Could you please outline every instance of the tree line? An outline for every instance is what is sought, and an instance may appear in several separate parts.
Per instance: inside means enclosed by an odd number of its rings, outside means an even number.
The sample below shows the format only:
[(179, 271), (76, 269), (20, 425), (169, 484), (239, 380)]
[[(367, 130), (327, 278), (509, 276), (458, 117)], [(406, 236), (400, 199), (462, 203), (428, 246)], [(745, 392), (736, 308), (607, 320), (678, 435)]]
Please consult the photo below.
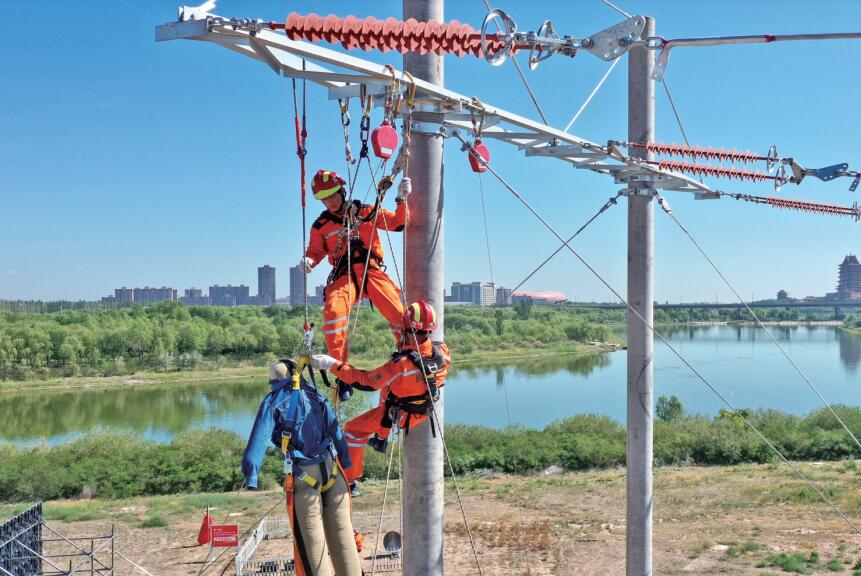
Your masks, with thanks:
[[(204, 306), (188, 307), (176, 302), (162, 302), (147, 307), (135, 306), (112, 309), (94, 309), (82, 307), (52, 311), (49, 305), (35, 311), (0, 311), (0, 380), (29, 380), (60, 376), (106, 376), (131, 374), (139, 370), (171, 371), (220, 366), (262, 356), (293, 355), (300, 351), (305, 310), (300, 306), (242, 306), (231, 308)], [(607, 341), (613, 336), (608, 326), (596, 323), (589, 314), (571, 309), (543, 308), (528, 306), (504, 309), (453, 307), (447, 310), (445, 325), (448, 344), (460, 353), (499, 349), (547, 347), (594, 340)], [(350, 335), (351, 355), (383, 359), (393, 348), (393, 340), (386, 321), (370, 307), (361, 307), (357, 312)], [(309, 310), (310, 320), (318, 326), (323, 325), (321, 308), (312, 306)]]

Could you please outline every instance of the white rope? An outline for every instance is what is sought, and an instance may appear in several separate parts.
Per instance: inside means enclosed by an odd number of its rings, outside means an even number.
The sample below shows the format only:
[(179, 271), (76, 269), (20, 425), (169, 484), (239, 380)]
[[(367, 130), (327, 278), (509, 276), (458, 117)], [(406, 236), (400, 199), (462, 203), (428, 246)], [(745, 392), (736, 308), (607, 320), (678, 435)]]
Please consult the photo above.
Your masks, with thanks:
[[(378, 549), (384, 514), (388, 495), (391, 472), (395, 452), (394, 445), (390, 451), (384, 490), (384, 495), (379, 515), (378, 526), (376, 533), (375, 543), (372, 564), (372, 569), (371, 576), (376, 575), (376, 570)], [(393, 426), (397, 427), (396, 421)]]
[(683, 363), (741, 420), (785, 463), (840, 516), (860, 535), (861, 531), (834, 502), (830, 499), (809, 479), (741, 412), (659, 332), (620, 294), (587, 260), (559, 235), (557, 231), (492, 167), (481, 158), (474, 149), (459, 133), (453, 133), (464, 145), (470, 154), (474, 155), (556, 238), (563, 242), (570, 252), (608, 289), (657, 337), (668, 347), (679, 360)]
[(143, 573), (148, 576), (154, 576), (150, 572), (134, 562), (117, 550), (115, 548), (114, 552), (116, 555), (123, 559), (135, 568)]
[(628, 13), (612, 3), (608, 0), (601, 0), (603, 3), (612, 8), (618, 12), (629, 18), (631, 18), (631, 14)]
[(798, 365), (790, 356), (768, 328), (763, 323), (757, 315), (744, 300), (735, 288), (688, 230), (675, 215), (663, 197), (658, 196), (660, 205), (663, 210), (679, 227), (691, 241), (698, 250), (753, 318), (758, 326), (763, 329), (769, 338), (780, 351), (802, 379), (813, 391), (855, 443), (861, 450), (861, 443), (836, 412), (832, 406), (823, 396)]
[(605, 82), (621, 59), (622, 58), (616, 58), (612, 63), (601, 79), (573, 117), (562, 131), (567, 133), (586, 108)]

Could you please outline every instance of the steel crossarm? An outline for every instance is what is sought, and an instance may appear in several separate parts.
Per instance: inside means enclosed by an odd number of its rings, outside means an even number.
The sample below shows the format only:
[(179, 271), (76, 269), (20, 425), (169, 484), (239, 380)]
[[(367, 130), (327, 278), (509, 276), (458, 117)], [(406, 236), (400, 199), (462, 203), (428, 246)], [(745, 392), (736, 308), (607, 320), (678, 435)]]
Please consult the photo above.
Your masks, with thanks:
[(172, 22), (157, 26), (155, 32), (156, 41), (185, 39), (211, 42), (264, 63), (278, 73), (290, 77), (303, 78), (327, 88), (331, 99), (369, 95), (375, 97), (375, 104), (382, 105), (387, 91), (392, 91), (392, 83), (395, 79), (401, 92), (414, 82), (416, 95), (413, 117), (415, 129), (426, 131), (446, 130), (473, 132), (472, 116), (484, 112), (482, 137), (512, 144), (525, 152), (526, 156), (545, 156), (567, 161), (575, 167), (613, 176), (616, 183), (649, 182), (649, 188), (689, 192), (700, 198), (716, 198), (720, 195), (703, 184), (687, 176), (655, 168), (624, 154), (614, 147), (595, 143), (486, 103), (477, 104), (474, 99), (417, 78), (413, 79), (398, 70), (308, 42), (291, 40), (283, 34), (267, 30), (244, 29), (221, 17), (211, 15), (203, 19)]

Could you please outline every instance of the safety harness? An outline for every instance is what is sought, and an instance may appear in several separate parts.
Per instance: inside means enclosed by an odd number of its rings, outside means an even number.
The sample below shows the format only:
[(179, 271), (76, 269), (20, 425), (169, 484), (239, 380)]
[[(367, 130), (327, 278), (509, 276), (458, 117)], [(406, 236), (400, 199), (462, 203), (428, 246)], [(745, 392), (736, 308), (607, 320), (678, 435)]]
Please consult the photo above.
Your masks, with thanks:
[[(360, 286), (360, 282), (354, 270), (347, 268), (353, 268), (352, 264), (368, 262), (368, 265), (378, 269), (385, 269), (382, 259), (370, 252), (370, 248), (364, 245), (359, 237), (347, 237), (346, 246), (342, 250), (342, 238), (339, 236), (339, 245), (335, 252), (340, 254), (327, 279), (327, 287), (349, 272), (352, 280), (356, 287), (364, 291), (365, 286)], [(337, 216), (328, 211), (324, 211), (313, 226), (320, 228), (326, 222), (332, 222), (339, 225), (343, 225), (344, 219)], [(347, 212), (352, 211), (358, 213), (362, 206), (360, 200), (353, 200), (347, 208)], [(349, 252), (350, 258), (344, 257)], [(358, 227), (355, 232), (358, 234)]]
[[(290, 445), (293, 430), (296, 424), (299, 398), (299, 392), (301, 388), (301, 373), (307, 361), (307, 356), (301, 356), (292, 377), (292, 388), (287, 411), (285, 427), (281, 435), (281, 450), (284, 462), (285, 485), (292, 491), (295, 480), (302, 481), (315, 490), (324, 493), (333, 487), (337, 479), (338, 467), (335, 457), (332, 453), (332, 446), (331, 439), (327, 437), (320, 443), (320, 451), (326, 454), (319, 464), (321, 476), (320, 482), (300, 468), (298, 474), (294, 474)], [(324, 413), (326, 408), (319, 395), (315, 395)], [(327, 465), (327, 460), (332, 463), (331, 470)], [(313, 378), (313, 371), (309, 370)]]
[[(423, 372), (429, 391), (418, 395), (399, 397), (391, 392), (387, 395), (385, 402), (386, 410), (381, 421), (382, 426), (390, 428), (397, 419), (401, 411), (408, 414), (403, 428), (405, 435), (409, 433), (411, 422), (413, 415), (427, 416), (434, 409), (434, 404), (439, 398), (439, 387), (437, 383), (437, 373), (444, 368), (444, 355), (439, 342), (433, 342), (432, 355), (424, 358), (417, 350), (400, 351), (392, 354), (392, 361), (396, 362), (405, 357), (411, 361), (419, 372)], [(432, 436), (436, 438), (434, 420), (430, 420)]]

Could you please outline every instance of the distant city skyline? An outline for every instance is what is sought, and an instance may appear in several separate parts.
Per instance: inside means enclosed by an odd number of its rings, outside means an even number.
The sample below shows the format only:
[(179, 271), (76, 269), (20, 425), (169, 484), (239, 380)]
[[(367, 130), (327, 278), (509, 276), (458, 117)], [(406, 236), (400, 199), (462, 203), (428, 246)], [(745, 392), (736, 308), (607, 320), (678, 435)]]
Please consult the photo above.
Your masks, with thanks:
[(184, 289), (184, 295), (179, 298), (177, 289), (169, 287), (153, 288), (147, 286), (143, 288), (116, 288), (113, 295), (102, 297), (101, 301), (105, 303), (137, 303), (146, 304), (165, 301), (178, 301), (188, 305), (234, 306), (239, 305), (259, 305), (266, 306), (275, 304), (277, 292), (276, 287), (276, 269), (268, 264), (257, 268), (258, 276), (258, 292), (256, 296), (251, 296), (249, 287), (243, 283), (237, 286), (216, 284), (210, 285), (208, 294), (204, 294), (202, 289), (193, 287)]

